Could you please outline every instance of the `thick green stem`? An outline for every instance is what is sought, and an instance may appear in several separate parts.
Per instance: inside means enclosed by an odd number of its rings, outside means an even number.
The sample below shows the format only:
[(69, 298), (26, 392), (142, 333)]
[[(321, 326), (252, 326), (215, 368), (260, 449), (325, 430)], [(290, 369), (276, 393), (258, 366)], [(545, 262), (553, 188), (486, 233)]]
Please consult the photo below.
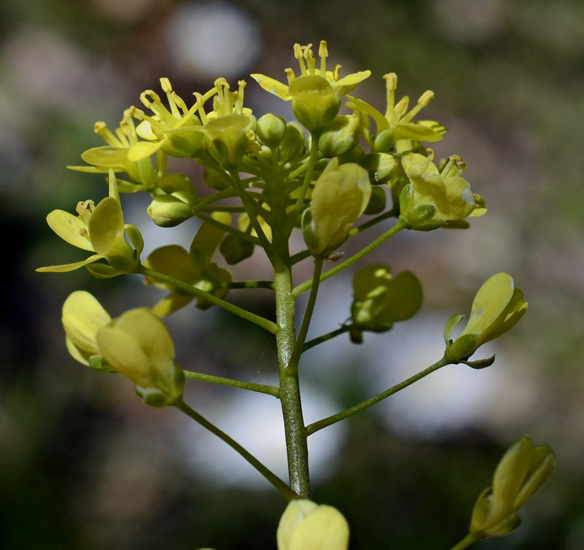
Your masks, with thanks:
[(317, 431), (351, 416), (373, 405), (405, 388), (444, 366), (450, 364), (449, 360), (444, 357), (439, 361), (402, 382), (384, 391), (369, 399), (339, 413), (330, 416), (307, 426), (306, 430), (309, 436)]
[(292, 289), (292, 281), (291, 270), (288, 265), (275, 266), (274, 278), (278, 332), (277, 337), (280, 383), (280, 397), (284, 422), (289, 474), (291, 487), (300, 497), (306, 499), (310, 497), (310, 488), (307, 439), (307, 434), (303, 419), (298, 374), (298, 361), (292, 362), (294, 349), (296, 341), (295, 326), (295, 301), (291, 293)]
[(467, 548), (478, 540), (475, 536), (469, 534), (457, 544), (453, 547), (452, 546), (451, 550), (463, 550)]
[(243, 447), (224, 432), (191, 408), (182, 400), (174, 406), (176, 407), (233, 448), (239, 454), (265, 478), (289, 501), (299, 497), (290, 488), (290, 487)]
[(278, 331), (277, 325), (269, 320), (223, 300), (190, 284), (184, 282), (162, 273), (160, 273), (141, 265), (137, 268), (136, 272), (152, 279), (160, 281), (174, 286), (193, 296), (201, 297), (216, 305), (257, 325), (274, 334)]

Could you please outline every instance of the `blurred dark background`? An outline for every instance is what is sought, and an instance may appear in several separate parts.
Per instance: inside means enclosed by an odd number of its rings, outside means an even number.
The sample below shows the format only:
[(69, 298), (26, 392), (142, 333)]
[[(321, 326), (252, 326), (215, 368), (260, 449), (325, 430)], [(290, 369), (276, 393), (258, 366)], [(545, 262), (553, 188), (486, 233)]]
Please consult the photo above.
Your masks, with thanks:
[[(584, 548), (584, 376), (583, 369), (584, 169), (584, 4), (568, 0), (410, 0), (298, 0), (250, 0), (227, 2), (143, 0), (3, 0), (0, 6), (0, 220), (3, 243), (0, 378), (0, 546), (4, 549), (148, 550), (153, 548), (238, 550), (275, 548), (275, 528), (285, 503), (229, 449), (214, 442), (175, 411), (144, 408), (127, 381), (84, 368), (66, 355), (59, 308), (71, 290), (91, 290), (114, 316), (131, 307), (153, 304), (162, 296), (133, 277), (98, 282), (82, 270), (63, 275), (35, 273), (34, 267), (72, 261), (80, 257), (49, 230), (44, 216), (55, 207), (73, 212), (77, 201), (106, 195), (103, 177), (68, 171), (64, 166), (80, 164), (80, 152), (103, 143), (93, 132), (93, 122), (103, 120), (115, 129), (125, 107), (136, 104), (143, 89), (159, 89), (158, 77), (168, 76), (187, 103), (192, 92), (208, 90), (217, 76), (248, 80), (246, 102), (258, 115), (275, 110), (291, 117), (283, 103), (261, 91), (248, 75), (259, 71), (284, 81), (284, 67), (295, 66), (291, 44), (328, 41), (331, 63), (342, 63), (343, 74), (368, 68), (374, 75), (359, 88), (360, 95), (385, 110), (383, 74), (394, 70), (400, 77), (398, 93), (415, 98), (430, 87), (438, 98), (423, 112), (451, 129), (436, 149), (439, 155), (460, 154), (468, 164), (467, 180), (489, 203), (489, 215), (472, 222), (471, 230), (402, 234), (373, 255), (374, 260), (390, 262), (396, 272), (413, 268), (425, 285), (425, 305), (417, 318), (383, 335), (366, 335), (364, 346), (354, 346), (342, 338), (310, 351), (305, 358), (307, 416), (310, 422), (367, 397), (425, 367), (441, 357), (441, 330), (452, 313), (466, 313), (481, 282), (500, 270), (511, 273), (531, 304), (527, 315), (516, 328), (484, 353), (497, 353), (498, 361), (484, 372), (452, 366), (333, 430), (314, 436), (315, 501), (334, 504), (349, 518), (353, 548), (448, 549), (465, 535), (475, 498), (490, 481), (493, 469), (505, 448), (525, 434), (554, 448), (560, 466), (551, 481), (523, 510), (524, 525), (510, 537), (478, 543), (476, 549), (578, 549)], [(274, 380), (274, 349), (270, 337), (215, 309), (203, 313), (190, 307), (168, 320), (177, 344), (177, 360), (186, 368), (265, 383)], [(275, 400), (191, 383), (186, 400), (283, 475), (281, 421)], [(312, 335), (333, 330), (350, 315), (350, 274), (324, 284)], [(143, 231), (148, 252), (162, 243), (189, 243), (195, 222), (167, 231), (155, 227), (144, 213), (147, 198), (125, 196), (128, 218)], [(267, 290), (245, 295), (238, 292), (231, 299), (269, 315), (272, 305)], [(238, 277), (267, 275), (258, 251), (249, 265), (238, 270)], [(297, 278), (309, 276), (307, 263)]]

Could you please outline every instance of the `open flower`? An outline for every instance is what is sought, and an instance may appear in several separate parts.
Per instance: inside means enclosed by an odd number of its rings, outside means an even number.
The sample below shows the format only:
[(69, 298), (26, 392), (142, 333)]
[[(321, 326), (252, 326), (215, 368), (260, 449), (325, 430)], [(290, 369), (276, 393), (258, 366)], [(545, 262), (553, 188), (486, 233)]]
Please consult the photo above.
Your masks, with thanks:
[(395, 105), (395, 91), (397, 87), (397, 76), (394, 72), (385, 75), (387, 95), (387, 108), (385, 114), (383, 114), (363, 100), (352, 96), (347, 96), (350, 100), (346, 105), (351, 109), (373, 119), (376, 125), (376, 134), (372, 135), (369, 126), (369, 121), (365, 118), (363, 126), (363, 134), (366, 140), (373, 150), (377, 152), (389, 152), (398, 140), (408, 140), (428, 142), (434, 142), (442, 140), (442, 134), (446, 132), (446, 128), (434, 121), (423, 121), (411, 122), (422, 108), (426, 107), (434, 97), (434, 93), (430, 89), (423, 93), (414, 107), (408, 111), (409, 99), (406, 95)]
[[(161, 98), (153, 90), (147, 90), (142, 93), (140, 98), (145, 107), (151, 110), (154, 114), (150, 115), (135, 107), (131, 107), (131, 112), (134, 117), (141, 121), (136, 129), (136, 133), (145, 140), (134, 143), (128, 153), (128, 158), (132, 161), (138, 161), (151, 155), (160, 150), (174, 157), (193, 157), (201, 147), (201, 135), (192, 131), (193, 127), (200, 126), (201, 122), (197, 116), (199, 106), (199, 98), (190, 109), (185, 104), (184, 100), (174, 92), (168, 78), (161, 78), (160, 82), (163, 90), (166, 94), (170, 110), (163, 104)], [(212, 96), (217, 91), (213, 89), (205, 95), (204, 100)]]
[(476, 539), (494, 536), (506, 535), (518, 527), (521, 522), (518, 512), (524, 503), (541, 487), (554, 471), (556, 463), (553, 453), (548, 447), (542, 446), (534, 448), (529, 437), (523, 437), (520, 441), (509, 448), (497, 466), (493, 479), (493, 485), (482, 492), (477, 501), (473, 510), (470, 532)]
[(454, 315), (448, 323), (445, 330), (445, 338), (447, 346), (447, 354), (454, 361), (467, 360), (481, 345), (498, 337), (509, 331), (521, 318), (526, 312), (528, 304), (523, 297), (523, 292), (515, 286), (512, 277), (506, 273), (501, 272), (490, 277), (480, 288), (473, 301), (470, 318), (466, 326), (458, 338), (453, 343), (449, 338), (456, 325), (463, 319), (462, 315)]
[(368, 204), (371, 193), (371, 187), (368, 174), (365, 169), (354, 163), (347, 163), (339, 166), (338, 158), (334, 157), (329, 163), (318, 179), (313, 190), (310, 207), (305, 210), (302, 216), (301, 225), (305, 241), (312, 255), (326, 257), (331, 255), (345, 241), (352, 226), (363, 213)]
[[(118, 192), (116, 178), (111, 168), (109, 178), (110, 192), (108, 197), (99, 202), (97, 206), (91, 201), (80, 202), (77, 207), (78, 217), (61, 210), (53, 210), (47, 217), (47, 223), (55, 233), (68, 243), (78, 248), (95, 253), (84, 260), (69, 264), (37, 268), (38, 272), (68, 272), (93, 263), (105, 258), (111, 266), (97, 267), (93, 269), (93, 273), (98, 276), (113, 276), (134, 271), (139, 263), (138, 258), (143, 246), (142, 237), (135, 226), (125, 225)], [(125, 239), (125, 231), (136, 248), (134, 251)]]
[[(95, 132), (101, 136), (106, 142), (106, 146), (91, 148), (82, 154), (80, 158), (92, 166), (68, 166), (69, 169), (83, 172), (96, 173), (108, 173), (111, 168), (116, 172), (126, 172), (133, 184), (142, 185), (146, 190), (155, 188), (159, 174), (155, 171), (151, 159), (144, 157), (129, 159), (128, 154), (130, 149), (139, 142), (130, 109), (126, 109), (119, 128), (112, 132), (105, 123), (100, 121), (95, 124)], [(132, 192), (136, 190), (135, 185), (131, 185), (127, 189), (122, 187), (122, 191)]]
[(147, 308), (137, 308), (126, 312), (98, 331), (96, 337), (98, 348), (108, 365), (131, 380), (136, 384), (136, 390), (145, 403), (151, 406), (161, 407), (176, 404), (182, 397), (185, 379), (182, 371), (174, 362), (174, 345), (171, 337), (160, 318)]
[(347, 550), (349, 541), (349, 527), (345, 518), (336, 508), (326, 505), (319, 505), (309, 500), (293, 500), (288, 505), (280, 521), (277, 531), (277, 544), (278, 550)]
[(429, 230), (445, 225), (451, 227), (465, 227), (469, 226), (463, 220), (468, 217), (477, 217), (486, 213), (484, 202), (480, 196), (473, 194), (469, 183), (459, 175), (466, 167), (461, 158), (455, 155), (451, 156), (441, 172), (433, 162), (433, 150), (428, 150), (428, 156), (410, 152), (403, 155), (401, 161), (403, 169), (407, 176), (410, 183), (405, 186), (401, 192), (399, 200), (401, 217), (414, 229), (423, 230)]
[(83, 364), (99, 370), (111, 370), (104, 366), (96, 339), (97, 332), (111, 321), (111, 317), (94, 296), (85, 291), (74, 291), (65, 301), (62, 310), (62, 322), (66, 335), (66, 343), (68, 351), (74, 359)]
[(294, 113), (299, 121), (310, 131), (323, 127), (334, 119), (340, 108), (340, 98), (356, 87), (359, 83), (369, 77), (371, 73), (369, 69), (340, 78), (340, 65), (335, 66), (332, 72), (327, 69), (326, 60), (328, 56), (327, 42), (321, 41), (319, 49), (319, 55), (321, 59), (320, 68), (316, 68), (316, 62), (313, 56), (312, 43), (305, 46), (294, 44), (294, 54), (300, 65), (301, 74), (298, 78), (292, 69), (286, 69), (288, 85), (261, 74), (250, 75), (259, 83), (262, 88), (286, 101), (291, 101)]

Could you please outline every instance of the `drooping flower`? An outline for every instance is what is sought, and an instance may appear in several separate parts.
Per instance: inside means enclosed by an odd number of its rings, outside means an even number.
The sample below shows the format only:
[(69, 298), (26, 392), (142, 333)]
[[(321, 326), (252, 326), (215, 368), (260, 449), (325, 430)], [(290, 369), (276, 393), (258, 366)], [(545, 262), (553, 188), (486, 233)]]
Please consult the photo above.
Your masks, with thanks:
[(288, 505), (280, 520), (277, 532), (277, 544), (278, 550), (347, 550), (349, 541), (349, 527), (345, 518), (336, 508), (326, 505), (319, 505), (309, 500), (293, 500)]
[(286, 69), (288, 85), (261, 74), (251, 74), (262, 88), (286, 101), (291, 101), (294, 113), (301, 124), (311, 131), (321, 128), (333, 121), (340, 108), (340, 98), (352, 90), (362, 81), (369, 77), (371, 73), (368, 69), (340, 78), (340, 64), (331, 71), (327, 69), (326, 60), (328, 56), (327, 42), (321, 41), (319, 49), (319, 55), (321, 59), (320, 68), (316, 67), (311, 44), (304, 46), (294, 44), (294, 55), (299, 63), (301, 74), (298, 78), (292, 69)]
[[(110, 266), (97, 267), (93, 265), (91, 269), (95, 276), (111, 277), (119, 274), (132, 272), (139, 265), (139, 256), (143, 247), (142, 237), (136, 227), (131, 225), (125, 225), (114, 173), (110, 168), (109, 179), (110, 189), (109, 196), (100, 201), (97, 206), (90, 200), (79, 203), (77, 207), (78, 217), (61, 210), (53, 210), (47, 217), (47, 222), (53, 231), (64, 240), (75, 247), (95, 253), (84, 260), (68, 264), (38, 268), (38, 272), (68, 272), (104, 259), (108, 262)], [(125, 234), (127, 234), (135, 248), (134, 250), (125, 239)]]
[(401, 217), (409, 224), (412, 229), (429, 230), (445, 225), (451, 227), (465, 227), (469, 226), (463, 220), (468, 217), (476, 217), (485, 214), (486, 210), (484, 202), (480, 196), (473, 194), (469, 183), (459, 175), (466, 167), (461, 158), (455, 155), (451, 156), (441, 172), (433, 162), (433, 151), (429, 148), (427, 157), (416, 153), (406, 153), (401, 158), (402, 167), (410, 182), (401, 191), (399, 200)]
[(74, 359), (83, 364), (101, 370), (111, 370), (104, 366), (101, 360), (101, 353), (98, 347), (96, 337), (98, 331), (110, 322), (111, 318), (95, 297), (85, 291), (74, 291), (65, 301), (62, 310), (62, 322), (66, 335), (66, 343), (68, 351)]
[(521, 522), (521, 518), (518, 513), (523, 504), (545, 483), (555, 469), (556, 461), (553, 453), (550, 448), (543, 446), (533, 448), (530, 438), (524, 436), (521, 440), (509, 448), (497, 466), (493, 479), (493, 485), (482, 492), (477, 501), (473, 510), (470, 532), (476, 539), (506, 535), (518, 527)]
[(405, 96), (395, 105), (395, 91), (397, 87), (397, 76), (394, 72), (385, 75), (387, 95), (387, 107), (385, 115), (363, 100), (352, 96), (348, 96), (347, 107), (361, 114), (365, 117), (371, 117), (376, 123), (376, 134), (371, 134), (368, 118), (364, 119), (362, 130), (365, 139), (374, 152), (389, 152), (398, 140), (411, 140), (419, 142), (435, 142), (440, 140), (447, 129), (435, 121), (412, 121), (419, 111), (429, 104), (434, 97), (434, 93), (430, 89), (423, 93), (414, 107), (408, 111), (409, 97)]
[(470, 318), (466, 326), (458, 338), (453, 343), (449, 338), (456, 325), (463, 319), (462, 315), (454, 315), (447, 325), (445, 331), (445, 338), (447, 346), (447, 354), (454, 362), (467, 359), (482, 345), (508, 332), (521, 318), (526, 312), (529, 303), (524, 300), (522, 291), (514, 285), (513, 278), (506, 273), (501, 272), (490, 277), (480, 288), (473, 301)]
[(334, 157), (319, 177), (312, 192), (310, 207), (305, 210), (302, 216), (301, 224), (305, 241), (312, 255), (326, 257), (335, 252), (338, 247), (345, 241), (352, 226), (363, 213), (368, 204), (371, 193), (371, 187), (368, 174), (365, 169), (354, 163), (347, 163), (339, 166), (338, 158)]
[(118, 372), (136, 383), (136, 390), (145, 403), (151, 406), (160, 407), (176, 404), (182, 397), (185, 379), (183, 371), (174, 362), (174, 345), (171, 337), (161, 319), (148, 308), (137, 308), (126, 312), (98, 331), (96, 337), (98, 347), (106, 362)]

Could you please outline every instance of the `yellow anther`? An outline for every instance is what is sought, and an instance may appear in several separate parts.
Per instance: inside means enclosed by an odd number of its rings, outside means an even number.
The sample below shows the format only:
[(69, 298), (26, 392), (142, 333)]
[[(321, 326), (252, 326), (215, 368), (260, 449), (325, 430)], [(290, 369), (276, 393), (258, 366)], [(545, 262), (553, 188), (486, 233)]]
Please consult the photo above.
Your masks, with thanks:
[(418, 100), (418, 104), (422, 106), (423, 107), (427, 106), (434, 98), (435, 96), (434, 92), (430, 90), (426, 90)]
[(160, 83), (162, 88), (164, 92), (168, 93), (172, 93), (172, 87), (169, 79), (165, 77), (161, 77), (163, 78), (160, 78)]

